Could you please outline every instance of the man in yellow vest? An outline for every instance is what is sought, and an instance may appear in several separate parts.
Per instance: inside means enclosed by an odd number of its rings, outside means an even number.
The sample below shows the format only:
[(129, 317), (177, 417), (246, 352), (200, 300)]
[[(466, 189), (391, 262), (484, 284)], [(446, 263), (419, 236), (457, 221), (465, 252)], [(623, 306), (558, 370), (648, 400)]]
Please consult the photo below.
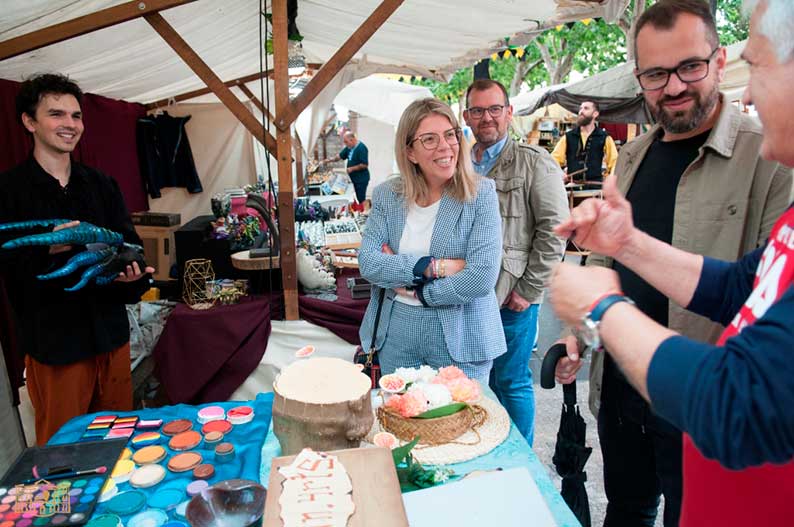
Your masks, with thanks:
[(576, 126), (561, 137), (552, 154), (555, 160), (566, 169), (565, 181), (574, 180), (583, 180), (589, 182), (601, 182), (603, 178), (603, 166), (606, 165), (606, 174), (611, 174), (617, 161), (618, 153), (614, 141), (603, 128), (596, 128), (596, 120), (599, 115), (599, 108), (597, 103), (593, 101), (583, 101), (580, 106)]

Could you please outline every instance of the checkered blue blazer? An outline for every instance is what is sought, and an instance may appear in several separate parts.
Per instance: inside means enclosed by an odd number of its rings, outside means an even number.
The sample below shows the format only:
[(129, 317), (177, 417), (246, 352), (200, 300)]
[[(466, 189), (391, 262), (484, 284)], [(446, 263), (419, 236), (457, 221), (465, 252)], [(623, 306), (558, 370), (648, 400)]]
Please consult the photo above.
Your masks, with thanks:
[[(440, 318), (444, 341), (453, 359), (459, 362), (483, 361), (493, 359), (507, 350), (494, 288), (500, 271), (502, 244), (501, 219), (494, 182), (482, 177), (476, 198), (468, 202), (461, 202), (446, 194), (442, 197), (431, 239), (430, 256), (438, 258), (461, 258), (467, 260), (465, 269), (452, 276), (431, 281), (424, 286), (423, 294), (428, 306), (422, 313)], [(370, 217), (367, 222), (359, 254), (360, 274), (374, 284), (386, 289), (376, 345), (380, 350), (388, 330), (395, 293), (392, 288), (413, 285), (413, 269), (420, 257), (404, 254), (386, 255), (380, 248), (387, 243), (397, 254), (406, 219), (407, 208), (402, 196), (395, 191), (396, 178), (374, 188)], [(370, 345), (377, 305), (378, 287), (374, 288), (360, 331), (362, 345), (366, 350)]]

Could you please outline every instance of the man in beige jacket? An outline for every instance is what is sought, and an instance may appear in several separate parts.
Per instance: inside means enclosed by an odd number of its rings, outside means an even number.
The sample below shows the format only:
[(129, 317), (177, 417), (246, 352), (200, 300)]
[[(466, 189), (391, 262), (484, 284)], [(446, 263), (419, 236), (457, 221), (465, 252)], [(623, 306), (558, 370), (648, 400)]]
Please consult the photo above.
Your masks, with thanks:
[(481, 79), (474, 82), (467, 90), (465, 117), (477, 140), (472, 150), (472, 159), (477, 172), (495, 181), (502, 219), (503, 249), (500, 274), (496, 286), (496, 296), (501, 307), (500, 314), (508, 351), (494, 360), (490, 385), (522, 435), (532, 446), (534, 425), (534, 394), (529, 360), (537, 339), (539, 307), (553, 267), (562, 259), (566, 243), (553, 233), (554, 225), (570, 215), (562, 179), (562, 171), (547, 151), (539, 147), (517, 143), (507, 135), (513, 111), (505, 88), (495, 80)]
[[(793, 177), (788, 169), (760, 158), (761, 130), (759, 122), (743, 114), (720, 94), (718, 87), (725, 73), (726, 51), (720, 45), (709, 5), (701, 0), (661, 0), (645, 12), (636, 26), (636, 72), (646, 102), (659, 124), (621, 149), (615, 172), (619, 188), (632, 205), (635, 225), (655, 237), (683, 250), (725, 260), (735, 260), (764, 243), (778, 217), (790, 203)], [(630, 385), (611, 358), (602, 353), (594, 353), (591, 366), (590, 403), (597, 420), (604, 462), (604, 475), (608, 504), (605, 525), (654, 525), (660, 494), (665, 496), (664, 526), (678, 525), (682, 491), (682, 440), (680, 431), (658, 416)], [(626, 295), (635, 300), (642, 311), (657, 322), (694, 339), (714, 342), (722, 330), (719, 326), (676, 305), (626, 267), (594, 253), (587, 264), (611, 267), (618, 273)], [(578, 366), (563, 358), (557, 372), (562, 382), (570, 381)]]

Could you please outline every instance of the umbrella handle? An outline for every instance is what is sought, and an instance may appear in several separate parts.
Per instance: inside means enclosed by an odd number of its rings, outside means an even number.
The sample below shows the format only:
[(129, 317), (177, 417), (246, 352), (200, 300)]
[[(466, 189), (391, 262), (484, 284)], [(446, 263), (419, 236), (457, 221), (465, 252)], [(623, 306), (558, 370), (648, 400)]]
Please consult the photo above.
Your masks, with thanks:
[(541, 368), (540, 381), (541, 387), (545, 389), (553, 389), (555, 386), (555, 372), (556, 366), (559, 360), (567, 355), (565, 344), (559, 343), (552, 346), (547, 352), (543, 360)]

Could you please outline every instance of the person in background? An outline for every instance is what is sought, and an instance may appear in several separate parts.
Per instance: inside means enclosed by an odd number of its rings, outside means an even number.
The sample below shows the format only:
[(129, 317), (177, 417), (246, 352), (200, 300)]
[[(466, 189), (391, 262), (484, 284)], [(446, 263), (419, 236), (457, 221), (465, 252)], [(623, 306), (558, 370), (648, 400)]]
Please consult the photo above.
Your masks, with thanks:
[(602, 182), (604, 176), (602, 167), (606, 165), (606, 176), (613, 172), (618, 157), (618, 153), (614, 140), (604, 129), (596, 127), (596, 120), (600, 114), (598, 104), (593, 101), (583, 101), (580, 105), (577, 121), (577, 126), (565, 133), (560, 139), (551, 154), (561, 167), (565, 167), (565, 181), (582, 180), (589, 182)]
[(490, 384), (518, 429), (531, 445), (533, 441), (534, 421), (534, 394), (529, 359), (537, 341), (539, 307), (553, 266), (562, 259), (566, 243), (554, 234), (553, 227), (569, 215), (569, 210), (560, 168), (546, 150), (535, 146), (520, 144), (507, 135), (513, 112), (505, 87), (493, 80), (477, 80), (467, 89), (465, 118), (478, 141), (473, 148), (474, 167), (481, 175), (494, 181), (497, 191), (502, 224), (503, 249), (500, 263), (501, 267), (496, 287), (496, 296), (501, 307), (500, 316), (507, 344), (507, 353), (495, 359)]
[[(623, 276), (610, 269), (560, 266), (552, 280), (551, 293), (556, 311), (565, 322), (583, 329), (587, 342), (596, 349), (601, 342), (612, 360), (654, 412), (683, 432), (683, 498), (680, 522), (683, 527), (700, 526), (789, 525), (794, 501), (794, 302), (794, 207), (789, 206), (780, 216), (765, 244), (733, 263), (687, 252), (640, 230), (634, 221), (633, 207), (618, 190), (612, 177), (605, 184), (605, 200), (587, 200), (573, 211), (571, 219), (558, 227), (558, 233), (616, 260), (674, 302), (725, 326), (715, 345), (687, 337), (656, 322), (626, 300)], [(794, 167), (794, 109), (789, 103), (794, 74), (794, 4), (787, 0), (745, 1), (745, 8), (753, 8), (749, 39), (742, 55), (750, 66), (750, 79), (744, 95), (744, 104), (754, 103), (764, 127), (761, 156)], [(568, 377), (580, 359), (569, 347), (569, 357), (561, 360), (557, 376)], [(625, 467), (636, 486), (635, 465)]]
[[(141, 270), (135, 262), (121, 273), (114, 283), (102, 287), (90, 285), (74, 292), (63, 291), (76, 282), (74, 276), (48, 281), (37, 280), (36, 276), (63, 265), (75, 252), (72, 246), (54, 245), (49, 247), (30, 247), (0, 252), (0, 264), (14, 316), (20, 345), (25, 354), (27, 389), (35, 411), (36, 441), (41, 446), (68, 420), (79, 415), (102, 410), (121, 411), (132, 410), (132, 387), (130, 365), (129, 328), (125, 303), (136, 303), (149, 286), (148, 274), (155, 272), (151, 266)], [(78, 220), (57, 226), (55, 230), (73, 226), (83, 221), (121, 233), (127, 243), (142, 244), (132, 224), (117, 182), (99, 171), (71, 160), (70, 154), (76, 147), (84, 130), (81, 102), (82, 93), (78, 85), (63, 75), (43, 74), (22, 82), (16, 100), (17, 112), (22, 124), (33, 139), (33, 150), (29, 160), (0, 175), (0, 223), (47, 219)], [(20, 232), (4, 233), (2, 241), (19, 236)]]
[(377, 331), (376, 346), (382, 372), (387, 375), (399, 367), (416, 367), (427, 365), (436, 368), (454, 365), (481, 383), (487, 383), (493, 359), (505, 352), (505, 342), (499, 319), (499, 307), (494, 289), (499, 273), (499, 256), (501, 249), (499, 206), (493, 182), (476, 174), (471, 167), (468, 150), (453, 112), (442, 102), (429, 98), (411, 102), (401, 117), (395, 137), (395, 155), (400, 171), (399, 178), (389, 179), (374, 189), (371, 212), (367, 222), (359, 255), (360, 274), (375, 285), (360, 331), (361, 344), (368, 350), (373, 335), (380, 289), (386, 290)]
[[(726, 50), (721, 47), (709, 5), (701, 0), (661, 0), (646, 10), (636, 24), (636, 74), (648, 107), (656, 115), (657, 125), (622, 148), (616, 169), (617, 187), (632, 206), (634, 225), (648, 234), (675, 247), (714, 258), (736, 260), (765, 242), (777, 218), (788, 206), (792, 190), (792, 172), (778, 163), (761, 159), (761, 124), (727, 102), (719, 90), (719, 81), (725, 76)], [(664, 522), (667, 527), (678, 524), (682, 492), (682, 443), (679, 429), (657, 414), (631, 385), (611, 357), (596, 353), (592, 358), (590, 373), (591, 407), (597, 417), (608, 502), (606, 525), (654, 525), (661, 493), (665, 496)], [(723, 328), (694, 313), (689, 314), (620, 262), (594, 252), (586, 263), (613, 268), (619, 275), (626, 294), (634, 300), (641, 311), (656, 322), (691, 338), (715, 343)]]
[(346, 171), (354, 185), (357, 201), (362, 205), (366, 199), (366, 192), (370, 179), (368, 154), (368, 150), (366, 146), (363, 142), (359, 141), (355, 133), (348, 131), (343, 134), (343, 142), (345, 146), (337, 155), (332, 158), (323, 160), (323, 163), (339, 161), (343, 159), (346, 160)]

